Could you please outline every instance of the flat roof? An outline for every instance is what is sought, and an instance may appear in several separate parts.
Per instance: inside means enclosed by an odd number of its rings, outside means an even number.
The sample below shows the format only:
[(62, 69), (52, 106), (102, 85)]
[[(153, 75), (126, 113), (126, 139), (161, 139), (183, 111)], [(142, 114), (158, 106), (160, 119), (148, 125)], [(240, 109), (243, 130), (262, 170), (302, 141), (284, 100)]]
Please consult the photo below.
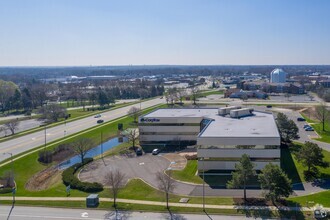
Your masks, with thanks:
[(175, 109), (159, 109), (152, 112), (148, 114), (143, 116), (147, 118), (167, 118), (171, 117), (175, 118), (194, 117), (199, 117), (208, 119), (212, 119), (208, 126), (197, 136), (202, 138), (209, 137), (218, 137), (222, 138), (227, 137), (247, 137), (251, 138), (256, 137), (280, 137), (280, 135), (272, 113), (256, 111), (253, 112), (253, 115), (239, 118), (231, 118), (229, 115), (223, 116), (218, 115), (218, 108), (182, 108), (178, 109), (174, 108)]

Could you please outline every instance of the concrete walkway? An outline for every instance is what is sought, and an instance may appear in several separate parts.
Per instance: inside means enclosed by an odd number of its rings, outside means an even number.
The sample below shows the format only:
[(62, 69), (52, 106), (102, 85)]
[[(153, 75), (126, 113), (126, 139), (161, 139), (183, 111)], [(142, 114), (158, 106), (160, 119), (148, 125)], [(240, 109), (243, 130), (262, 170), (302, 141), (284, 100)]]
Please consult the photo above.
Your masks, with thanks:
[[(254, 206), (232, 205), (215, 205), (205, 204), (205, 208), (210, 209), (234, 209), (238, 210), (242, 209), (249, 210), (270, 210), (274, 211), (278, 210), (293, 211), (311, 211), (311, 208), (307, 207), (297, 207), (277, 206), (279, 207), (273, 206)], [(86, 201), (86, 197), (15, 197), (16, 201)], [(142, 200), (122, 199), (118, 198), (116, 201), (120, 203), (140, 204), (145, 205), (166, 206), (166, 202), (162, 202)], [(169, 203), (169, 206), (174, 207), (182, 207), (199, 208), (203, 208), (203, 204), (178, 203)], [(13, 197), (7, 196), (3, 197), (0, 197), (0, 201), (11, 201)], [(100, 198), (100, 202), (113, 202), (113, 198)], [(327, 210), (330, 211), (330, 207), (323, 207)]]

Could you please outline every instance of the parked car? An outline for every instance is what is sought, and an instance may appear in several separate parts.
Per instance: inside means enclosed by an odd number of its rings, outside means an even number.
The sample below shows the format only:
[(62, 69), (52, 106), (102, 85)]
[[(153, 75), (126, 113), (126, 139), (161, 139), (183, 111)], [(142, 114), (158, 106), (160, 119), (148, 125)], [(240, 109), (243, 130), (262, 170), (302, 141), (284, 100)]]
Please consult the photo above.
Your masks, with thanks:
[(297, 121), (305, 121), (307, 120), (301, 117), (299, 117), (298, 116)]
[(143, 152), (141, 148), (137, 148), (136, 151), (135, 151), (137, 156), (139, 156), (143, 155)]
[(104, 120), (100, 119), (98, 120), (97, 121), (98, 125), (99, 124), (104, 122)]
[(156, 148), (157, 149), (153, 149), (152, 154), (152, 155), (156, 155), (159, 154), (160, 150)]
[(102, 115), (98, 114), (93, 117), (95, 118), (100, 118), (101, 116)]
[(315, 130), (311, 127), (307, 127), (306, 129), (305, 127), (305, 131), (313, 131)]
[(308, 127), (312, 127), (310, 125), (306, 124), (303, 126), (304, 129)]

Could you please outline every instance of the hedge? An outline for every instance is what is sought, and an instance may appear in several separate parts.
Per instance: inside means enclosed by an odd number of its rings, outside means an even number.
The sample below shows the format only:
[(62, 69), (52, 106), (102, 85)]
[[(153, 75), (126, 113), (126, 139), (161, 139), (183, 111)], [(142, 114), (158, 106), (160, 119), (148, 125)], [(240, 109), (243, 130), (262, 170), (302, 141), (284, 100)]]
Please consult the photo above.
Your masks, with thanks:
[(0, 194), (3, 194), (10, 193), (14, 190), (10, 187), (8, 187), (0, 189)]
[(62, 179), (63, 183), (67, 186), (70, 185), (70, 188), (75, 189), (77, 189), (84, 192), (99, 192), (103, 190), (103, 185), (99, 183), (95, 182), (93, 183), (85, 182), (81, 182), (75, 175), (76, 172), (83, 166), (93, 161), (93, 158), (87, 158), (85, 159), (84, 159), (83, 163), (78, 163), (66, 169), (62, 174)]

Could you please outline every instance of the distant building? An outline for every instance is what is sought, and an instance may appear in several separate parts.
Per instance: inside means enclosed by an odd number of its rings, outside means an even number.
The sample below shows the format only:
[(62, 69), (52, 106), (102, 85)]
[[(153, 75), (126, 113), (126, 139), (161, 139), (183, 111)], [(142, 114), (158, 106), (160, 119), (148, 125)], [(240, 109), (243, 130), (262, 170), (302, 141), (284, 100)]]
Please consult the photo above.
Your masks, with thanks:
[(271, 72), (270, 77), (270, 82), (273, 83), (285, 83), (286, 81), (286, 79), (287, 73), (285, 72), (281, 69), (275, 69)]
[(328, 80), (323, 80), (319, 81), (319, 84), (326, 88), (330, 88), (330, 79)]

